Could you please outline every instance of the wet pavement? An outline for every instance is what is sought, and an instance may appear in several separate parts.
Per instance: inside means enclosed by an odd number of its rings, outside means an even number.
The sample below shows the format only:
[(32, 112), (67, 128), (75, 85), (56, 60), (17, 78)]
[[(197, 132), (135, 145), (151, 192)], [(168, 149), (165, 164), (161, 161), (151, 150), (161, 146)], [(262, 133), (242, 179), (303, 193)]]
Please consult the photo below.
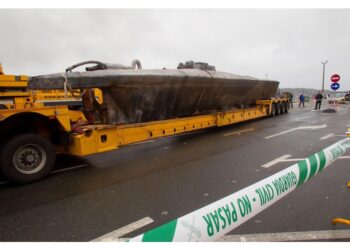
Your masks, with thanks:
[[(44, 180), (28, 185), (21, 186), (6, 182), (0, 183), (0, 241), (90, 241), (141, 219), (151, 217), (151, 223), (122, 236), (127, 237), (134, 236), (213, 202), (275, 173), (293, 164), (292, 161), (274, 161), (282, 156), (289, 155), (286, 159), (295, 159), (304, 158), (344, 138), (346, 129), (350, 124), (350, 105), (340, 105), (337, 113), (326, 113), (312, 110), (313, 106), (307, 103), (307, 108), (293, 108), (289, 114), (247, 122), (226, 127), (209, 129), (194, 133), (166, 138), (124, 147), (115, 151), (90, 156), (83, 159), (61, 155), (54, 173)], [(255, 234), (269, 234), (290, 232), (325, 231), (350, 229), (348, 225), (339, 224), (331, 226), (331, 220), (336, 217), (350, 218), (350, 189), (346, 187), (350, 177), (349, 167), (350, 159), (343, 158), (339, 160), (286, 197), (230, 233), (232, 235)], [(262, 166), (269, 162), (267, 169)], [(305, 129), (299, 127), (310, 127)]]

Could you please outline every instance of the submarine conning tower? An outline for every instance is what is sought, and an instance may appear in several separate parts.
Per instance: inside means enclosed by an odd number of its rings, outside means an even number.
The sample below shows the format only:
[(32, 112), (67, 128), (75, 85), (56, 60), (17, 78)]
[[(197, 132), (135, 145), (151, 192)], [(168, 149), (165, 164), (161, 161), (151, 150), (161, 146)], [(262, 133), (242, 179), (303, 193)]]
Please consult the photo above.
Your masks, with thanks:
[(184, 62), (186, 63), (179, 63), (177, 69), (196, 69), (208, 71), (216, 71), (215, 66), (209, 65), (208, 63), (202, 62), (195, 62), (191, 60), (189, 61)]

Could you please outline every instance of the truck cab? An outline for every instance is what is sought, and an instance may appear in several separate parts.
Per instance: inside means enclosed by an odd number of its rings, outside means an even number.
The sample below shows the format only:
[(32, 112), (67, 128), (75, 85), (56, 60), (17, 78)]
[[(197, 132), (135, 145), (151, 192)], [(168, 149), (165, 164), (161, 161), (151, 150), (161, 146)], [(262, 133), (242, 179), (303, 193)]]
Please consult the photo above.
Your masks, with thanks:
[(31, 91), (27, 88), (29, 76), (21, 75), (11, 75), (5, 74), (0, 63), (0, 162), (0, 170), (7, 178), (18, 183), (27, 183), (35, 181), (44, 177), (49, 174), (54, 165), (56, 152), (67, 152), (72, 131), (72, 124), (86, 121), (84, 114), (79, 110), (82, 106), (82, 100), (76, 100), (72, 95), (67, 96), (61, 91)]

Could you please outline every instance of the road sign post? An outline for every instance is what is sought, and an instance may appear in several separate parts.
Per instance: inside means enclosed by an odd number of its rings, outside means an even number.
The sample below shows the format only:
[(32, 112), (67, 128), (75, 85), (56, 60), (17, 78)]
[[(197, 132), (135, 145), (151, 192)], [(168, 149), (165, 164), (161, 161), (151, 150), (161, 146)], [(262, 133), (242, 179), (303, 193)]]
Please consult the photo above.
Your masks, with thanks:
[(325, 71), (325, 66), (328, 62), (328, 60), (324, 60), (326, 61), (321, 61), (322, 65), (323, 63), (323, 68), (322, 83), (322, 95), (324, 92), (324, 85)]
[[(340, 84), (338, 82), (340, 79), (340, 75), (338, 74), (333, 74), (330, 79), (331, 79), (332, 83), (330, 86), (330, 88), (334, 91), (338, 90), (340, 88)], [(336, 110), (336, 100), (332, 101), (331, 99), (331, 103), (333, 106), (335, 112)]]

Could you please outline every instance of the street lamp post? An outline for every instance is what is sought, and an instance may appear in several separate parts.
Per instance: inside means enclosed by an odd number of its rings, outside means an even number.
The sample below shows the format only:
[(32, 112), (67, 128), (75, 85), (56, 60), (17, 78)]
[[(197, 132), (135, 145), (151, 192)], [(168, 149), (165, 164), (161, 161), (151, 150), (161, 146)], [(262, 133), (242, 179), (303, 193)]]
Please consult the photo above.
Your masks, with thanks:
[(323, 65), (323, 70), (322, 85), (322, 95), (324, 92), (324, 84), (325, 70), (325, 66), (328, 62), (328, 60), (324, 60), (326, 61), (321, 61), (321, 62)]

